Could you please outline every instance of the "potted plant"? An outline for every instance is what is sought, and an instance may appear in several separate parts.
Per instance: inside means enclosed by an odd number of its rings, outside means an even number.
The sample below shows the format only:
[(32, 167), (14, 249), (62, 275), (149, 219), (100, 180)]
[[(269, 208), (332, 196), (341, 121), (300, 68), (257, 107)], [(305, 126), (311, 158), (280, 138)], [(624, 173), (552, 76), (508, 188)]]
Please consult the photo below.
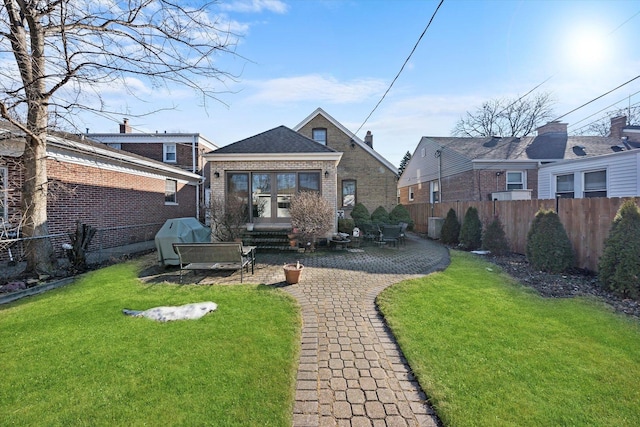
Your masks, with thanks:
[(301, 273), (304, 267), (298, 260), (295, 264), (285, 264), (284, 267), (285, 280), (288, 285), (297, 284), (300, 279)]

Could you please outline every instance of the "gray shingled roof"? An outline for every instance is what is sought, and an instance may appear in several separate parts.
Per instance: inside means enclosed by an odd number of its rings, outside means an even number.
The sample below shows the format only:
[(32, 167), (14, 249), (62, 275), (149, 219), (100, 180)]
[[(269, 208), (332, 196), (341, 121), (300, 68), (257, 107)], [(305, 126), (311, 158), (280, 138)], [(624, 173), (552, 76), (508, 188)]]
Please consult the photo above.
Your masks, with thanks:
[(320, 153), (337, 152), (326, 146), (304, 136), (284, 126), (280, 126), (275, 128), (245, 139), (220, 148), (212, 152), (216, 154), (237, 154), (241, 153), (252, 154), (302, 153)]
[[(621, 151), (622, 142), (618, 138), (591, 136), (570, 136), (560, 133), (547, 133), (539, 136), (519, 138), (501, 138), (497, 137), (487, 138), (452, 137), (428, 137), (426, 138), (457, 152), (470, 159), (487, 160), (535, 160), (558, 159), (571, 159), (589, 157)], [(638, 148), (631, 145), (627, 148)]]

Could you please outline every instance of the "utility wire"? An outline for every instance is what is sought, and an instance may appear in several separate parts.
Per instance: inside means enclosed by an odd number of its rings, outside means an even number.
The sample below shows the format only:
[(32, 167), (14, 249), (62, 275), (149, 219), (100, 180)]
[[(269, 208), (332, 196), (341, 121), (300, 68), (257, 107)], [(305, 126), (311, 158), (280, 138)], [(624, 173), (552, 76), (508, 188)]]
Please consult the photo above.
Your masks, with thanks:
[(366, 118), (362, 124), (356, 131), (354, 134), (358, 133), (366, 123), (384, 99), (402, 72), (415, 51), (418, 45), (427, 31), (434, 19), (436, 15), (444, 0), (441, 0), (431, 17), (427, 25), (415, 44), (409, 55), (404, 62), (400, 70), (392, 81), (390, 85), (385, 92), (373, 109)]
[[(640, 90), (634, 93), (605, 107), (602, 109), (568, 126), (573, 127), (582, 122), (609, 109), (609, 108), (613, 107), (621, 102), (625, 101), (636, 94), (640, 93)], [(579, 127), (574, 131), (578, 131), (589, 126), (594, 123), (607, 117), (609, 115), (606, 115)], [(634, 107), (640, 104), (640, 102), (628, 106), (630, 107)]]
[(611, 93), (632, 82), (640, 78), (640, 75), (637, 76), (618, 86), (597, 97), (566, 113), (562, 115), (555, 119), (553, 121), (557, 121), (566, 116), (582, 108)]

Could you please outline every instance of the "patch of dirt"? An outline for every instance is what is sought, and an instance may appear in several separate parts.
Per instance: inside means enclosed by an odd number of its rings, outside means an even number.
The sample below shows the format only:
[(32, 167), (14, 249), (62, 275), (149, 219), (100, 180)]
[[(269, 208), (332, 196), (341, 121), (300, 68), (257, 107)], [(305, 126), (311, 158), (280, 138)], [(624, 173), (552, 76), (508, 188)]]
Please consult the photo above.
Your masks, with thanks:
[(587, 271), (577, 269), (561, 274), (553, 274), (540, 271), (531, 266), (524, 255), (516, 254), (510, 254), (503, 256), (485, 256), (486, 260), (496, 265), (523, 285), (533, 288), (543, 297), (558, 298), (568, 298), (576, 296), (590, 296), (598, 298), (617, 311), (640, 319), (640, 301), (624, 298), (607, 291), (602, 288), (596, 275)]

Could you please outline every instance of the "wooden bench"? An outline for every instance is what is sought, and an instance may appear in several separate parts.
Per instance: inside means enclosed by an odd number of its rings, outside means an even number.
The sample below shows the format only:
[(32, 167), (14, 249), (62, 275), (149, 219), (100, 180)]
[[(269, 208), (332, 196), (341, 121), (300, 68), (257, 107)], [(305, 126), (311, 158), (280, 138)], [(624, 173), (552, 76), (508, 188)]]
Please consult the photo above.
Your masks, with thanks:
[(238, 242), (217, 242), (215, 243), (174, 243), (173, 248), (179, 258), (180, 268), (180, 283), (182, 283), (182, 278), (183, 270), (240, 270), (241, 274), (241, 284), (243, 280), (243, 270), (248, 270), (250, 264), (252, 274), (254, 273), (255, 259), (255, 246), (244, 246)]

